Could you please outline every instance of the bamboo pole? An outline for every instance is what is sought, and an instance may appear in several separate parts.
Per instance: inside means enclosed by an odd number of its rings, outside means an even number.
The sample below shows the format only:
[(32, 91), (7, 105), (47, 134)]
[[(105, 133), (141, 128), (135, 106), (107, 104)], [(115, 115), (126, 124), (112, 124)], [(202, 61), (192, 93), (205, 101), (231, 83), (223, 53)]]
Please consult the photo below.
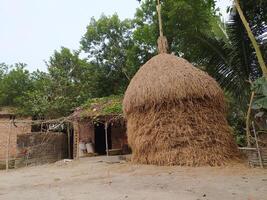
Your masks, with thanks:
[(9, 161), (10, 147), (11, 132), (12, 128), (12, 120), (10, 120), (9, 127), (8, 135), (7, 138), (6, 153), (6, 171), (10, 170), (9, 169)]
[(68, 157), (70, 160), (71, 156), (71, 153), (70, 148), (71, 150), (70, 137), (70, 123), (67, 123), (67, 135), (68, 139), (67, 137), (68, 141)]
[(258, 44), (249, 25), (249, 24), (246, 19), (240, 6), (239, 0), (234, 0), (235, 2), (235, 6), (238, 12), (244, 26), (246, 30), (254, 48), (256, 52), (256, 55), (264, 77), (267, 78), (267, 70), (262, 54)]
[(251, 138), (250, 127), (250, 121), (251, 109), (253, 101), (255, 94), (254, 90), (251, 95), (251, 96), (248, 109), (246, 119), (246, 132), (247, 146), (250, 147), (251, 147), (250, 136)]
[(105, 122), (105, 138), (106, 148), (106, 152), (107, 158), (109, 156), (109, 152), (108, 139), (108, 124), (109, 123)]
[(160, 0), (157, 0), (157, 7), (156, 7), (157, 9), (159, 25), (159, 31), (160, 35), (157, 41), (158, 47), (158, 53), (168, 53), (168, 44), (167, 39), (164, 35), (163, 30), (162, 20), (161, 11), (161, 7)]
[(160, 37), (163, 37), (163, 31), (162, 22), (161, 11), (161, 7), (160, 0), (157, 0), (157, 10), (158, 14), (159, 26)]
[(75, 138), (76, 136), (74, 144), (74, 150), (76, 145), (76, 158), (74, 159), (79, 159), (80, 157), (79, 153), (80, 155), (80, 128), (78, 124), (75, 125), (77, 125), (76, 129), (77, 128), (75, 131), (74, 136)]

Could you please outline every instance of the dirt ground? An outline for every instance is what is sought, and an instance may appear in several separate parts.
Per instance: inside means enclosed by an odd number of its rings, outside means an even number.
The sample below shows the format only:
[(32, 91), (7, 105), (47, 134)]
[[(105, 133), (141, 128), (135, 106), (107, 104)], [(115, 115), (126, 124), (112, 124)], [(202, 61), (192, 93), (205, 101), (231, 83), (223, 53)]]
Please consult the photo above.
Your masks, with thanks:
[(214, 168), (210, 167), (193, 168), (183, 167), (164, 167), (132, 165), (131, 163), (107, 163), (104, 157), (98, 157), (94, 158), (86, 158), (67, 163), (60, 162), (48, 165), (11, 170), (8, 173), (4, 171), (0, 171), (0, 199), (5, 200), (103, 200), (204, 200), (267, 200), (267, 170), (257, 169), (252, 169), (243, 164), (234, 164), (224, 167), (218, 167)]

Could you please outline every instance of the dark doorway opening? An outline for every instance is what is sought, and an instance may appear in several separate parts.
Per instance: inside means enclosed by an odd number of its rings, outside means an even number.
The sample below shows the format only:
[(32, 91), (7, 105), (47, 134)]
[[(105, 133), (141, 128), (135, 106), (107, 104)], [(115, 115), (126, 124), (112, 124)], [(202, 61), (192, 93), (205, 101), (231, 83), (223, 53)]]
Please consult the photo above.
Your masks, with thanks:
[[(106, 146), (105, 129), (105, 125), (103, 123), (99, 123), (94, 126), (95, 136), (95, 152), (99, 154), (100, 155), (105, 155), (106, 153)], [(109, 149), (112, 149), (111, 130), (111, 128), (109, 125), (108, 128), (108, 145)]]

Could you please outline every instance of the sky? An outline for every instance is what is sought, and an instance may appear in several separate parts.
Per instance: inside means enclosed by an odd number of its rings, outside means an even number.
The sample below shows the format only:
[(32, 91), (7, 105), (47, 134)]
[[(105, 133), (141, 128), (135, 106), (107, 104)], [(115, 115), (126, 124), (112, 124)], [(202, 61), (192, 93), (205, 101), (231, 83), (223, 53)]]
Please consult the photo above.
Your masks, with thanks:
[[(121, 19), (129, 18), (133, 18), (135, 11), (139, 4), (136, 0), (99, 0), (95, 1), (91, 0), (0, 0), (0, 63), (4, 62), (8, 64), (13, 64), (17, 62), (27, 63), (28, 65), (27, 69), (31, 71), (38, 69), (42, 71), (46, 71), (46, 66), (44, 61), (49, 59), (55, 50), (59, 50), (61, 46), (63, 46), (75, 50), (79, 49), (79, 41), (86, 31), (86, 26), (89, 24), (91, 17), (99, 18), (103, 13), (106, 15), (111, 15), (116, 12)], [(229, 4), (229, 0), (218, 0), (217, 5), (222, 8), (226, 8)], [(225, 13), (225, 9), (222, 9), (222, 13)]]

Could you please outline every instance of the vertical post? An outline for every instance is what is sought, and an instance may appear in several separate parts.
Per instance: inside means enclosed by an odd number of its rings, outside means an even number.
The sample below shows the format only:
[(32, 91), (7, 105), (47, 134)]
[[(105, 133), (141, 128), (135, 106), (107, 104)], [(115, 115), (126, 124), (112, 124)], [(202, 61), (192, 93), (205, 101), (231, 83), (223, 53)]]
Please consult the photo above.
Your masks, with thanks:
[(71, 149), (70, 144), (70, 123), (67, 123), (67, 132), (68, 146), (68, 156), (69, 160), (71, 158), (71, 154), (70, 147)]
[(77, 126), (76, 135), (76, 140), (75, 138), (76, 144), (76, 159), (79, 159), (80, 157), (80, 131), (79, 124), (77, 124), (78, 128)]
[(158, 15), (159, 25), (160, 37), (163, 37), (163, 29), (162, 24), (161, 11), (161, 7), (160, 0), (157, 0), (157, 9)]
[(109, 156), (109, 152), (108, 141), (108, 122), (105, 122), (105, 138), (106, 148), (106, 152), (107, 158)]
[(41, 122), (41, 134), (43, 131), (43, 122)]
[(158, 47), (158, 53), (168, 53), (168, 44), (167, 39), (164, 35), (163, 30), (162, 20), (161, 9), (161, 5), (160, 0), (157, 0), (157, 7), (156, 7), (157, 9), (159, 25), (159, 29), (160, 35), (157, 41)]
[(80, 131), (79, 126), (79, 122), (75, 120), (76, 121), (72, 121), (73, 127), (73, 159), (78, 159), (79, 157), (79, 137)]
[(6, 171), (10, 170), (9, 169), (9, 156), (10, 152), (9, 154), (10, 149), (9, 151), (10, 147), (10, 143), (11, 135), (12, 124), (12, 120), (10, 120), (9, 127), (8, 135), (7, 138), (6, 153)]
[(250, 121), (251, 109), (253, 101), (255, 94), (254, 90), (251, 95), (250, 101), (249, 103), (249, 107), (247, 112), (246, 121), (246, 132), (247, 146), (250, 147), (251, 147), (250, 136), (251, 136), (250, 132), (249, 128), (250, 130), (250, 123), (249, 123)]

